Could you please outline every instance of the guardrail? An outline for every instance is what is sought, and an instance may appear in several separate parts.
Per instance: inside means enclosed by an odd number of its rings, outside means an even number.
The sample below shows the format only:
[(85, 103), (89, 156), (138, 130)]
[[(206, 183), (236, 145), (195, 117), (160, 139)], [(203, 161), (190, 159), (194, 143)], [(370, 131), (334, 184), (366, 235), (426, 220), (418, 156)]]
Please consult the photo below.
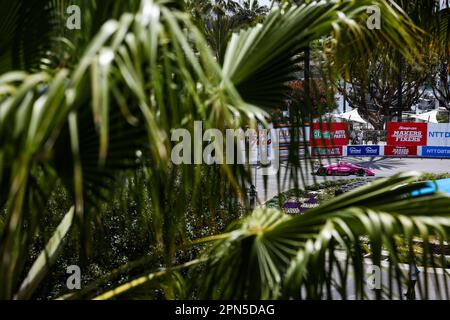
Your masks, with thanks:
[[(299, 136), (295, 138), (299, 143), (303, 142), (310, 145), (307, 150), (306, 147), (299, 147), (299, 156), (305, 157), (305, 154), (314, 158), (321, 157), (375, 157), (380, 156), (385, 157), (406, 158), (421, 158), (450, 159), (450, 124), (441, 123), (437, 124), (431, 123), (401, 122), (389, 122), (387, 125), (387, 130), (382, 131), (382, 135), (377, 137), (376, 141), (371, 141), (370, 134), (366, 133), (366, 137), (362, 137), (364, 141), (369, 141), (373, 144), (366, 144), (356, 145), (350, 144), (349, 129), (347, 123), (314, 123), (304, 128)], [(292, 127), (286, 125), (273, 125), (273, 129), (277, 130), (280, 134), (278, 151), (280, 162), (287, 160), (290, 144), (292, 139), (291, 134)], [(378, 142), (378, 138), (386, 139), (386, 143), (384, 144)], [(270, 147), (274, 148), (273, 143)]]
[[(385, 157), (391, 157), (400, 158), (411, 157), (445, 159), (450, 159), (450, 147), (436, 146), (401, 146), (379, 145), (345, 145), (347, 146), (308, 147), (309, 153), (313, 158), (322, 157), (376, 157), (380, 156)], [(298, 152), (303, 156), (305, 152)]]

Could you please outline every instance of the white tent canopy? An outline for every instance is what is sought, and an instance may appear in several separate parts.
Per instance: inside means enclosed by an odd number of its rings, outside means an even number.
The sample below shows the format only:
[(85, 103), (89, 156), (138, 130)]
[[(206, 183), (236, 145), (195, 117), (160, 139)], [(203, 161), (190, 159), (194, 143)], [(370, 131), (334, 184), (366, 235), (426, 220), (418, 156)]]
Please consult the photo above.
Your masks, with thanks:
[(410, 117), (417, 119), (425, 121), (432, 123), (438, 123), (437, 116), (438, 110), (433, 110), (433, 111), (417, 115), (413, 115)]
[(366, 124), (367, 122), (362, 118), (358, 112), (358, 109), (356, 108), (349, 112), (347, 112), (340, 114), (334, 115), (334, 117), (344, 119), (350, 121), (358, 122), (359, 123)]

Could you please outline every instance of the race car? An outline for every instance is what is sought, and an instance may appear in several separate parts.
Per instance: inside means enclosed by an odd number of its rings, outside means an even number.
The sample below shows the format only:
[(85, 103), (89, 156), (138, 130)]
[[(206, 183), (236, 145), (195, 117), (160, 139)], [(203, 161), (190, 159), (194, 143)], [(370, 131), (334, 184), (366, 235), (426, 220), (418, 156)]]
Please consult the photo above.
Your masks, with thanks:
[(319, 176), (336, 175), (341, 175), (346, 176), (350, 175), (365, 176), (375, 176), (375, 172), (373, 170), (356, 165), (349, 162), (339, 162), (336, 164), (326, 165), (322, 165), (316, 170), (315, 174)]

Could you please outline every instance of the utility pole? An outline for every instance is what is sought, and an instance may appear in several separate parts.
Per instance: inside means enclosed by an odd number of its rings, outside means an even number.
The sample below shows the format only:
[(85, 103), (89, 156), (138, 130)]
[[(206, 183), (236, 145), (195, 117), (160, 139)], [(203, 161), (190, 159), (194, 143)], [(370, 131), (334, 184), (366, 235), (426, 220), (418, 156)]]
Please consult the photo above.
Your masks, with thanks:
[[(311, 80), (311, 49), (310, 44), (308, 44), (304, 52), (305, 56), (304, 75), (304, 97), (305, 109), (312, 114), (312, 107), (310, 91)], [(295, 122), (298, 123), (300, 119), (296, 118)]]
[(309, 95), (310, 93), (310, 80), (311, 74), (310, 65), (311, 57), (310, 50), (310, 46), (308, 43), (308, 45), (305, 49), (305, 69), (304, 73), (305, 83), (304, 88), (306, 89), (304, 90), (306, 97), (305, 101), (309, 101), (310, 97)]
[(343, 113), (347, 112), (346, 111), (346, 95), (347, 83), (345, 77), (344, 80), (344, 85), (343, 100)]
[(402, 82), (402, 72), (403, 68), (402, 59), (400, 54), (399, 52), (398, 67), (398, 79), (397, 77), (398, 85), (398, 117), (397, 121), (400, 122), (402, 122), (402, 108), (403, 110), (402, 102), (403, 104), (402, 97), (403, 99), (402, 94), (403, 94), (402, 89), (403, 91)]

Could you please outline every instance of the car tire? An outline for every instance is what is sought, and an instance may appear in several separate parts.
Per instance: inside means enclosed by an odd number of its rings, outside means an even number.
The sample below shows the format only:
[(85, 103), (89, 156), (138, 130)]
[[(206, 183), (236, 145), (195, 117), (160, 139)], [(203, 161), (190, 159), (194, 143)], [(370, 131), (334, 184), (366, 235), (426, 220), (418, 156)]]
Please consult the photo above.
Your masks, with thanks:
[(359, 169), (356, 171), (356, 175), (362, 177), (366, 175), (366, 173), (364, 169)]

